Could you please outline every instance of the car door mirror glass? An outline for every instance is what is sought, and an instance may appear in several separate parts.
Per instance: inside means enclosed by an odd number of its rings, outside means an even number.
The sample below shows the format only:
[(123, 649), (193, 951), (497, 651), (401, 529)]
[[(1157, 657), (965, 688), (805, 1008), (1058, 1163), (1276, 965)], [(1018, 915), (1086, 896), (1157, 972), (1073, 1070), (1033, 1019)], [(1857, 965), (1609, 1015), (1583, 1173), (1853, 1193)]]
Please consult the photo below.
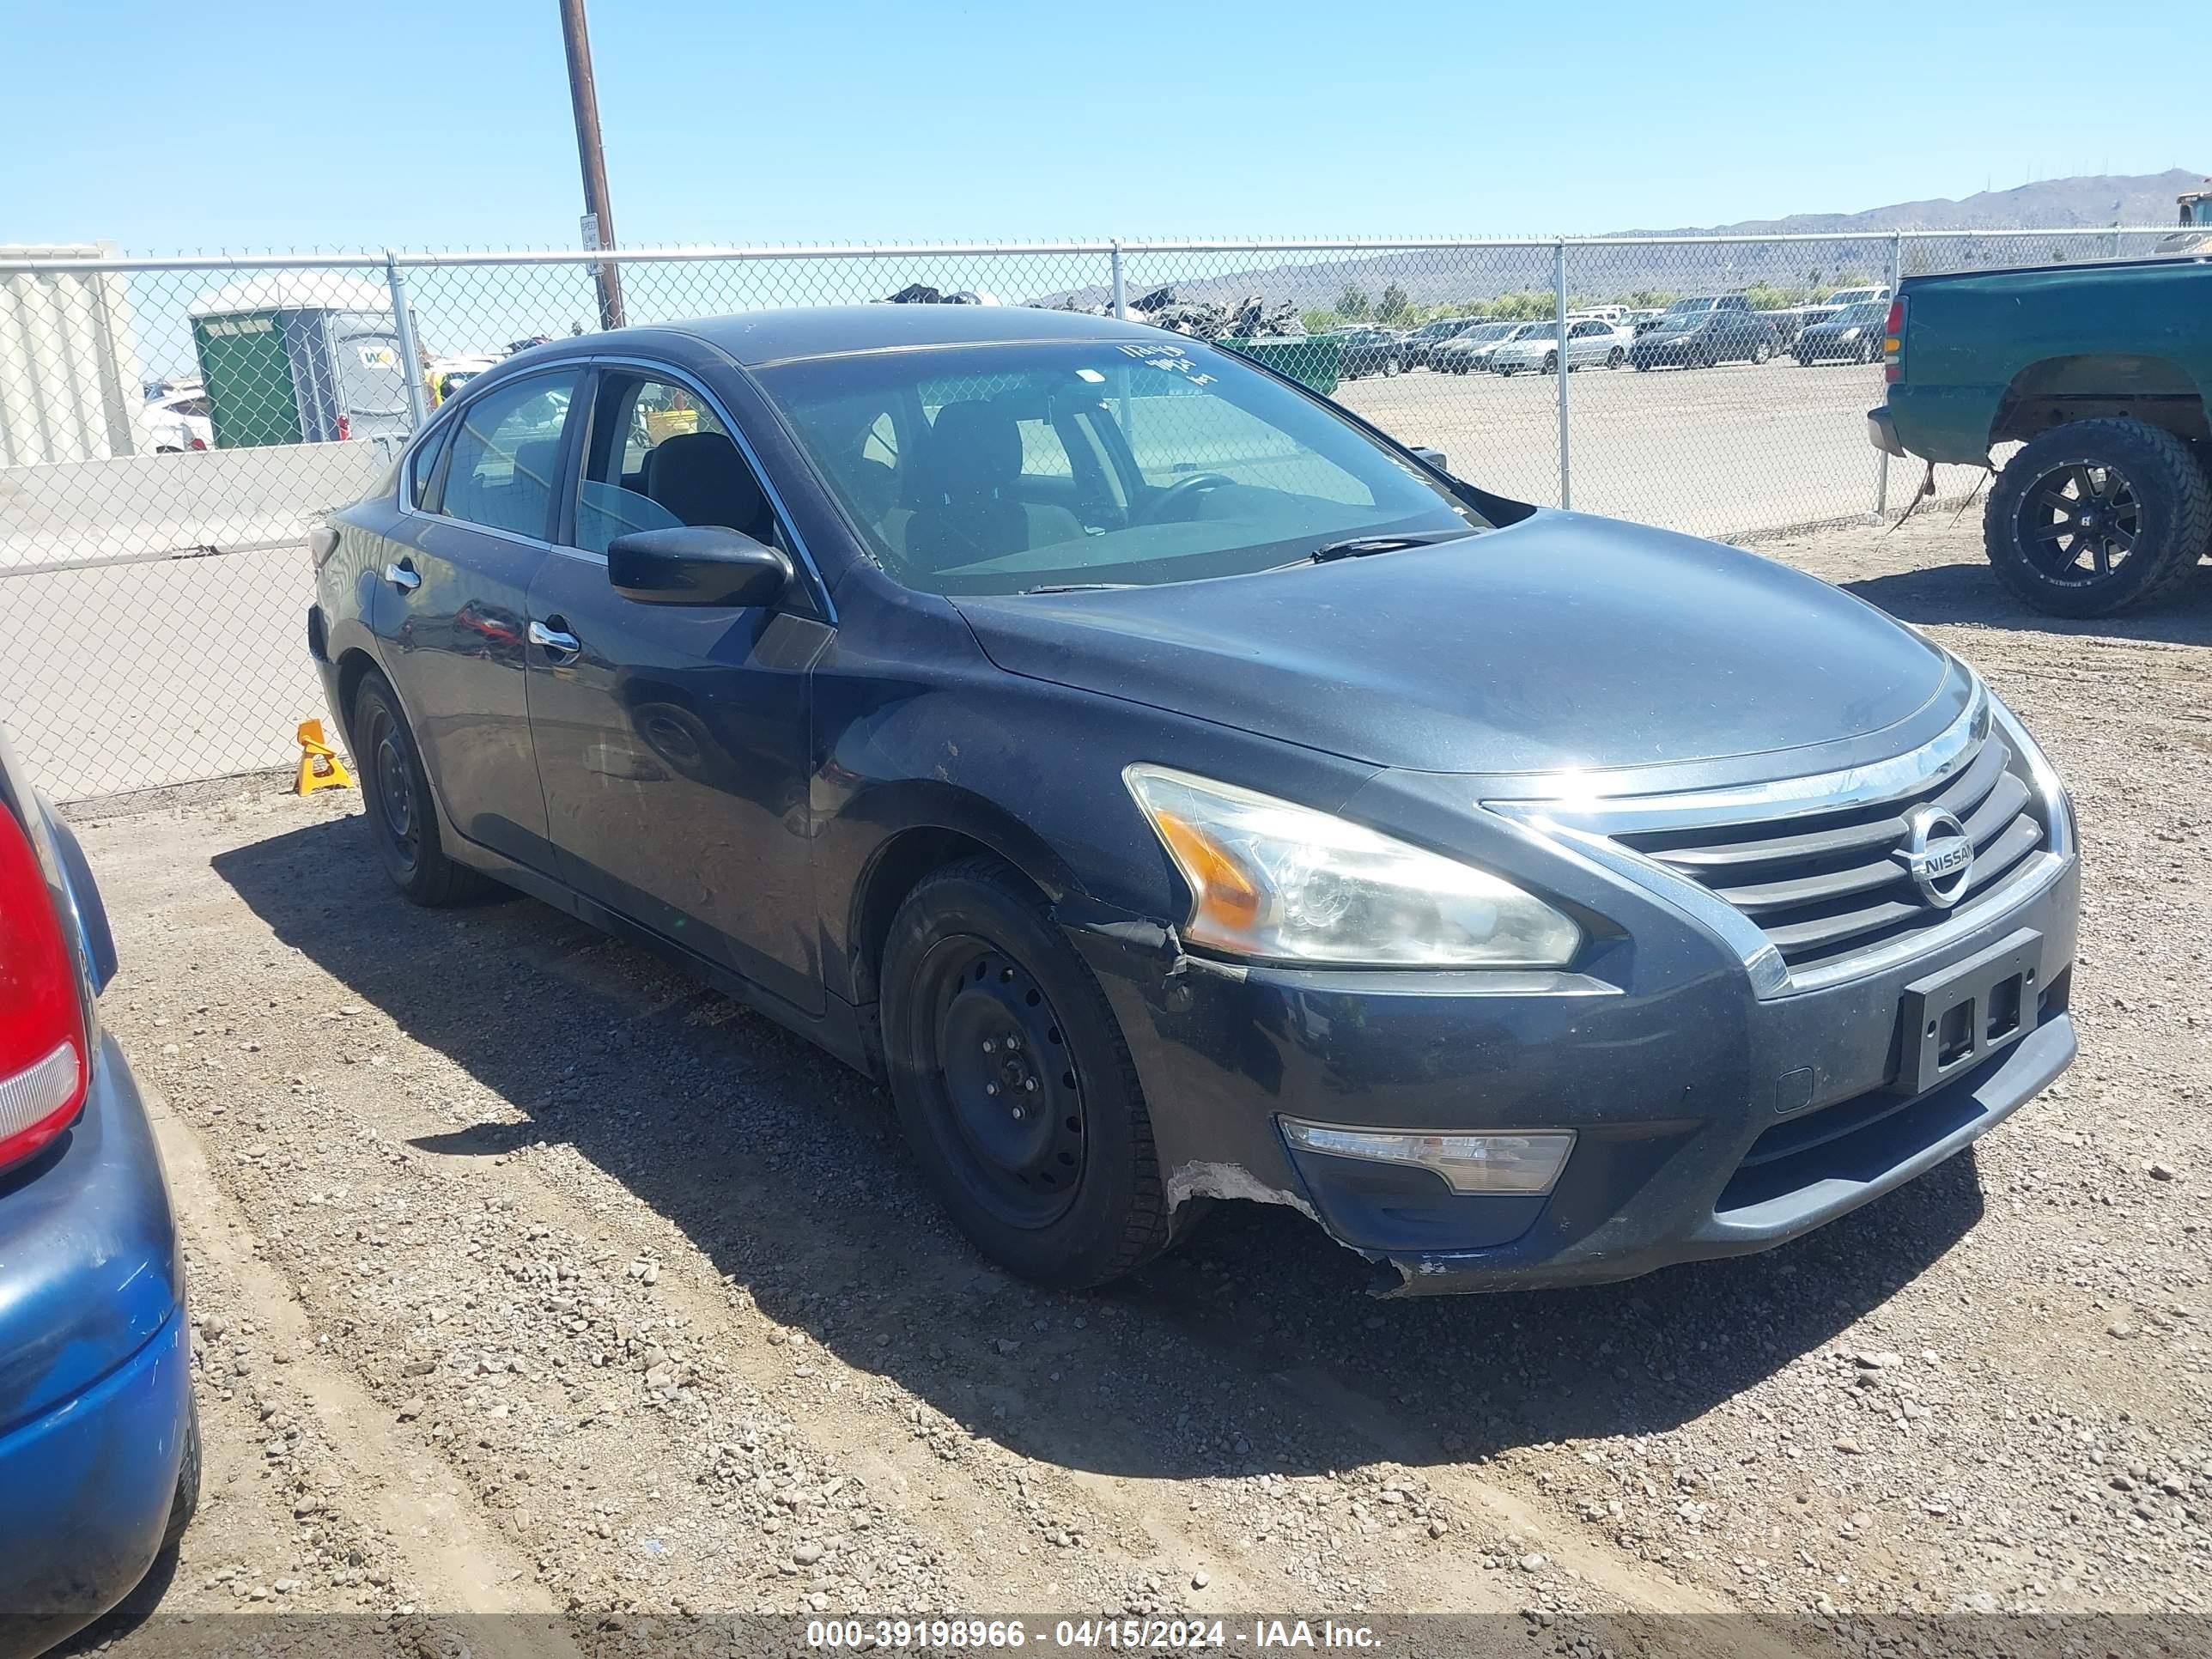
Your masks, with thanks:
[(749, 607), (772, 605), (782, 596), (794, 573), (786, 553), (740, 532), (719, 526), (642, 529), (617, 537), (607, 548), (609, 581), (617, 593), (636, 603), (682, 605)]

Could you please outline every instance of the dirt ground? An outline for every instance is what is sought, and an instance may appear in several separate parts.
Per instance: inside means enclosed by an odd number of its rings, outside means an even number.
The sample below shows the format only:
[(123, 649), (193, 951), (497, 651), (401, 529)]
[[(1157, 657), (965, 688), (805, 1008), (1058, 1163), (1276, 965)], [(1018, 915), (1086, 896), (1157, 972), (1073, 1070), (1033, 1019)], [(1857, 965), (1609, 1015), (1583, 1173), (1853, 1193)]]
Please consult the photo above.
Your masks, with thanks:
[(1487, 1615), (1508, 1651), (1762, 1652), (1891, 1647), (1879, 1619), (2005, 1613), (2143, 1614), (2154, 1632), (2212, 1606), (2212, 1400), (2206, 1349), (2212, 1147), (2212, 1012), (2198, 1006), (2212, 942), (2212, 567), (2161, 610), (2112, 623), (2068, 625), (2021, 611), (1987, 576), (1974, 520), (1930, 510), (1898, 532), (1848, 531), (1760, 550), (1853, 589), (1974, 661), (2039, 734), (2077, 795), (2087, 872), (2077, 992), (2082, 1060), (2052, 1092), (1931, 1176), (1789, 1248), (1595, 1290), (1397, 1304), (1367, 1299), (1368, 1270), (1287, 1211), (1231, 1208), (1133, 1284), (1091, 1297), (1035, 1291), (984, 1265), (921, 1193), (882, 1093), (763, 1020), (532, 900), (424, 913), (398, 901), (374, 865), (351, 792), (295, 799), (267, 781), (207, 787), (77, 811), (125, 964), (106, 1012), (151, 1091), (188, 1247), (208, 1469), (201, 1516), (149, 1594), (88, 1642), (127, 1656), (177, 1651), (338, 1613), (394, 1650), (432, 1652), (423, 1623), (477, 1613), (476, 1652), (580, 1652), (708, 1615), (986, 1612)]

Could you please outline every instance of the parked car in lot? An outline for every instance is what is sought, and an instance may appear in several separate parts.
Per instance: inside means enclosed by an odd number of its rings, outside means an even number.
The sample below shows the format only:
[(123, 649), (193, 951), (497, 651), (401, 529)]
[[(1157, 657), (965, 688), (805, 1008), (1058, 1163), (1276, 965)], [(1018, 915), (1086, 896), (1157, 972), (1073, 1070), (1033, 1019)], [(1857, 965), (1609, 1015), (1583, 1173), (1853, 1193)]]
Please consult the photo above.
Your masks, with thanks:
[(1772, 328), (1750, 308), (1741, 295), (1724, 295), (1675, 303), (1646, 331), (1636, 337), (1629, 360), (1639, 372), (1656, 368), (1710, 368), (1726, 361), (1745, 361), (1764, 365), (1778, 349)]
[[(415, 438), (389, 483), (317, 531), (309, 644), (363, 776), (367, 836), (402, 894), (436, 904), (488, 874), (680, 961), (886, 1083), (923, 1177), (979, 1248), (1012, 1271), (1061, 1287), (1103, 1283), (1166, 1248), (1208, 1197), (1291, 1204), (1378, 1265), (1389, 1289), (1426, 1291), (1598, 1280), (1778, 1243), (1901, 1184), (1988, 1131), (2069, 1064), (2077, 872), (2067, 798), (2027, 732), (1964, 663), (1864, 604), (1738, 549), (1499, 497), (1234, 353), (1107, 318), (1025, 309), (862, 306), (602, 332), (526, 354), (473, 383)], [(697, 421), (658, 439), (635, 411), (681, 393)]]
[(1821, 362), (1872, 363), (1881, 359), (1887, 304), (1868, 302), (1848, 307), (1825, 322), (1804, 329), (1791, 350), (1801, 367)]
[(1406, 367), (1406, 340), (1399, 331), (1380, 328), (1339, 330), (1335, 337), (1341, 343), (1342, 354), (1340, 373), (1342, 379), (1353, 379), (1373, 375), (1396, 375)]
[(0, 734), (0, 1659), (35, 1655), (97, 1619), (130, 1592), (189, 1521), (198, 1495), (198, 1438), (189, 1382), (189, 1340), (181, 1257), (153, 1131), (127, 1060), (101, 1028), (96, 997), (115, 972), (115, 952), (98, 894), (74, 835), (32, 789), (4, 734)]
[(2153, 598), (2195, 568), (2212, 541), (2212, 424), (2208, 423), (2207, 388), (2212, 386), (2212, 263), (2193, 257), (1907, 277), (1890, 309), (1885, 338), (1887, 402), (1868, 416), (1870, 439), (1891, 454), (1987, 467), (1996, 445), (2019, 442), (1991, 487), (1984, 518), (1984, 549), (1997, 577), (2031, 605), (2068, 617), (2100, 617)]
[(141, 451), (160, 454), (210, 450), (215, 442), (208, 396), (204, 389), (192, 387), (167, 392), (147, 400), (141, 407), (138, 416)]
[(1507, 343), (1525, 340), (1554, 330), (1555, 325), (1549, 321), (1517, 323), (1495, 322), (1474, 327), (1431, 352), (1431, 365), (1438, 373), (1466, 374), (1487, 370), (1496, 350)]
[[(1568, 320), (1566, 349), (1569, 371), (1592, 366), (1619, 368), (1626, 362), (1633, 335), (1601, 319), (1589, 318)], [(1556, 373), (1559, 363), (1557, 322), (1540, 325), (1536, 332), (1517, 334), (1516, 337), (1498, 343), (1490, 353), (1487, 365), (1493, 373), (1509, 376), (1526, 369), (1547, 374)]]
[(1403, 356), (1403, 366), (1408, 368), (1433, 365), (1434, 352), (1443, 344), (1484, 324), (1483, 319), (1475, 318), (1451, 318), (1434, 320), (1422, 325), (1411, 331), (1406, 337)]
[(1855, 306), (1877, 304), (1887, 307), (1893, 297), (1891, 289), (1886, 285), (1869, 285), (1834, 290), (1821, 302), (1837, 312)]

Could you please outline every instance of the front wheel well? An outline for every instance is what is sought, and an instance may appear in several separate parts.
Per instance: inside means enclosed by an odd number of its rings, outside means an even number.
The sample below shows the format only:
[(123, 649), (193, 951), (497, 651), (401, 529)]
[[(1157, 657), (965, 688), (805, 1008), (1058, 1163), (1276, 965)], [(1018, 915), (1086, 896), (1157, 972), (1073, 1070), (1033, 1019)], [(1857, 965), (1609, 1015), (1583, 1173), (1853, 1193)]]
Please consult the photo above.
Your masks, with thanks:
[(973, 836), (947, 827), (918, 827), (900, 831), (878, 853), (863, 879), (851, 938), (851, 975), (855, 1001), (865, 1006), (877, 1001), (880, 994), (878, 971), (893, 921), (908, 895), (934, 871), (975, 856), (1002, 857), (996, 849)]

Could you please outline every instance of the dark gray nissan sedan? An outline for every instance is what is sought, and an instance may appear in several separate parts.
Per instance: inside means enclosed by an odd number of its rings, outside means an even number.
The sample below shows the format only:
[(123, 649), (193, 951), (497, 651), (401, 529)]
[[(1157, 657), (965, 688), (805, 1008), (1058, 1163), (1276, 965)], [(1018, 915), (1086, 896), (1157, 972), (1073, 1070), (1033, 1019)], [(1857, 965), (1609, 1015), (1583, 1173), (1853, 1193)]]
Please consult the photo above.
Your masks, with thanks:
[(489, 877), (665, 952), (888, 1084), (924, 1176), (975, 1243), (1012, 1271), (1056, 1286), (1099, 1285), (1164, 1249), (1209, 1198), (1289, 1204), (1381, 1267), (1380, 1289), (1464, 1291), (1605, 1279), (1781, 1243), (1900, 1185), (1986, 1133), (2070, 1062), (2077, 874), (2069, 798), (2027, 733), (1963, 662), (1850, 596), (1727, 545), (1501, 499), (1238, 356), (1144, 326), (1028, 308), (881, 305), (753, 314), (586, 337), (526, 351), (475, 380), (416, 438), (388, 482), (317, 532), (310, 647), (362, 774), (374, 848), (406, 896), (438, 904)]

